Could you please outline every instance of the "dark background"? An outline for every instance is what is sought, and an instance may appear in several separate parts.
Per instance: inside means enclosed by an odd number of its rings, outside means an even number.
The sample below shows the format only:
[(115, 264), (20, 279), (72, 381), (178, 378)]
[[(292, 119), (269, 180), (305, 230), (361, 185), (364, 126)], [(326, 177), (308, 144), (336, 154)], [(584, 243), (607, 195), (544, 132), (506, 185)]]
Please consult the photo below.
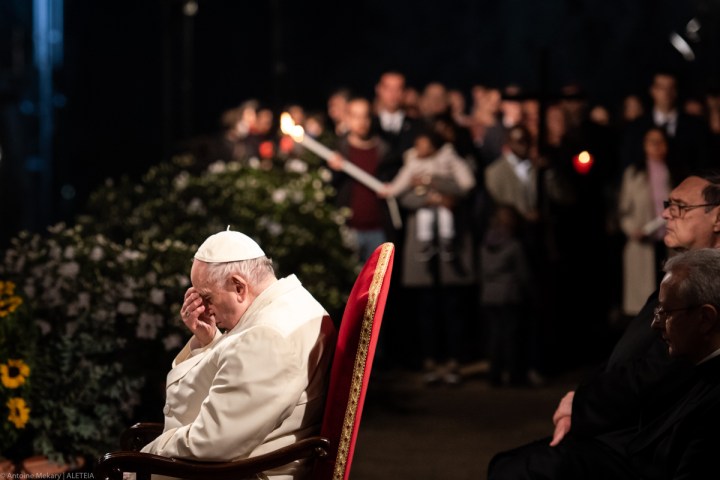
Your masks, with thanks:
[[(717, 87), (720, 76), (720, 0), (419, 0), (339, 2), (274, 0), (251, 2), (231, 0), (130, 0), (119, 2), (88, 0), (0, 0), (0, 206), (2, 243), (19, 229), (41, 230), (52, 221), (70, 220), (81, 210), (87, 194), (102, 180), (124, 174), (136, 176), (173, 153), (181, 140), (216, 131), (221, 111), (255, 97), (277, 109), (295, 101), (310, 109), (322, 109), (328, 93), (337, 86), (348, 86), (370, 97), (381, 71), (392, 68), (405, 72), (411, 85), (421, 88), (432, 80), (466, 91), (479, 82), (500, 87), (513, 83), (538, 94), (555, 94), (565, 84), (579, 84), (590, 99), (615, 108), (623, 95), (633, 92), (645, 94), (653, 70), (670, 67), (681, 74), (681, 93), (690, 94)], [(687, 40), (697, 57), (687, 62), (667, 39), (674, 30)], [(695, 17), (701, 28), (694, 37), (686, 26)], [(44, 45), (38, 38), (39, 29), (47, 34)], [(44, 24), (39, 19), (44, 8), (49, 14)]]

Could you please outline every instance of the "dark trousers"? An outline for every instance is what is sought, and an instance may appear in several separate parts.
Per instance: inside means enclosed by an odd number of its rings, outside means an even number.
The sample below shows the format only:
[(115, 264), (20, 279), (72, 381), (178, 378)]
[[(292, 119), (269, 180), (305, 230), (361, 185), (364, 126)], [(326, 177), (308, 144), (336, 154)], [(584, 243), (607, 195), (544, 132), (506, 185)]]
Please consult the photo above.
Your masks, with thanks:
[(423, 288), (413, 289), (408, 296), (408, 301), (415, 303), (420, 332), (420, 341), (423, 358), (437, 360), (444, 359), (459, 359), (461, 352), (461, 347), (464, 333), (463, 324), (464, 317), (460, 308), (460, 293), (456, 287), (439, 287), (435, 288)]
[(507, 304), (505, 305), (487, 305), (483, 308), (487, 329), (488, 341), (487, 350), (490, 363), (490, 380), (494, 383), (500, 382), (502, 371), (508, 371), (511, 381), (516, 382), (521, 380), (523, 376), (522, 362), (518, 346), (523, 342), (520, 330), (522, 319), (522, 309), (519, 305)]
[(628, 465), (627, 460), (601, 442), (591, 439), (583, 439), (568, 435), (555, 447), (549, 447), (551, 436), (517, 448), (497, 454), (492, 458), (488, 467), (488, 480), (632, 480), (636, 480), (641, 477)]

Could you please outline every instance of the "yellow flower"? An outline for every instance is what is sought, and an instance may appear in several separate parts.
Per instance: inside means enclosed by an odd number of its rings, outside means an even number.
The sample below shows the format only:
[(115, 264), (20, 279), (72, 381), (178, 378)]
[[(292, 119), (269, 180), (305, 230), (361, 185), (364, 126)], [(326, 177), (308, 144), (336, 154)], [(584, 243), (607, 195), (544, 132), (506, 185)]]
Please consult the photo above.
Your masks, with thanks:
[(0, 281), (0, 318), (5, 317), (17, 309), (22, 303), (22, 299), (18, 296), (14, 294), (15, 288), (15, 284), (10, 281)]
[(8, 420), (15, 425), (16, 428), (21, 429), (25, 426), (29, 419), (30, 408), (26, 404), (25, 400), (19, 397), (14, 397), (9, 399), (6, 404), (9, 410)]
[(26, 363), (19, 359), (17, 360), (9, 359), (7, 363), (0, 365), (0, 380), (5, 387), (12, 389), (17, 388), (24, 384), (25, 380), (30, 374), (30, 368)]

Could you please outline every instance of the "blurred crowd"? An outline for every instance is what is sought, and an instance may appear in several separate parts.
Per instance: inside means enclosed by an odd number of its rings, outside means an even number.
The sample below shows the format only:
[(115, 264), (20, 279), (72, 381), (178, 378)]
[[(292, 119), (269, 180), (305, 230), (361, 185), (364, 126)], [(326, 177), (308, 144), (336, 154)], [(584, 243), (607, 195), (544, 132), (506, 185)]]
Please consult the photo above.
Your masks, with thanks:
[[(512, 84), (501, 88), (477, 84), (467, 92), (435, 82), (417, 88), (408, 84), (404, 73), (390, 70), (380, 75), (370, 99), (342, 86), (329, 94), (324, 109), (312, 110), (289, 104), (279, 112), (253, 98), (222, 113), (218, 134), (187, 145), (203, 166), (219, 160), (271, 168), (279, 153), (302, 155), (304, 149), (279, 131), (279, 114), (286, 111), (307, 134), (338, 153), (328, 160), (337, 194), (335, 201), (353, 211), (349, 223), (360, 262), (382, 241), (393, 241), (397, 247), (395, 272), (378, 354), (380, 367), (404, 366), (421, 369), (428, 384), (462, 382), (461, 365), (477, 360), (489, 360), (489, 379), (494, 385), (521, 384), (540, 385), (546, 376), (604, 354), (629, 317), (634, 316), (658, 283), (661, 264), (668, 254), (663, 244), (663, 222), (658, 220), (669, 191), (693, 169), (715, 166), (720, 158), (720, 91), (686, 92), (673, 71), (655, 71), (645, 90), (602, 105), (587, 96), (580, 85), (567, 85), (554, 95), (537, 95)], [(346, 174), (343, 163), (352, 162), (384, 183), (382, 191), (372, 191)], [(397, 200), (403, 226), (392, 223), (389, 209)]]

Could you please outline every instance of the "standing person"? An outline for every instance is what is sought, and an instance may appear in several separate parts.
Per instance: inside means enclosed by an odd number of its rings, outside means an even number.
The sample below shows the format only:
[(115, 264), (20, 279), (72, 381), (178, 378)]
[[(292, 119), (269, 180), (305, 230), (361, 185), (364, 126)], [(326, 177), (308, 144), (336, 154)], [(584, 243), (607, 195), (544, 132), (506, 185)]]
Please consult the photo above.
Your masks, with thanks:
[(512, 205), (528, 222), (534, 222), (538, 220), (537, 201), (536, 172), (530, 159), (532, 140), (530, 133), (525, 127), (519, 125), (510, 128), (507, 132), (502, 155), (486, 167), (484, 176), (486, 193), (494, 203)]
[(678, 99), (679, 93), (677, 76), (673, 73), (668, 71), (658, 71), (653, 76), (649, 91), (652, 103), (648, 111), (626, 126), (623, 136), (622, 158), (623, 162), (623, 168), (632, 163), (634, 159), (642, 156), (642, 138), (644, 134), (650, 127), (655, 126), (665, 130), (669, 143), (669, 157), (683, 160), (681, 167), (686, 168), (680, 175), (685, 176), (687, 171), (709, 165), (709, 130), (707, 124), (704, 120), (688, 114), (678, 109)]
[[(186, 292), (180, 312), (183, 320), (193, 336), (174, 361), (167, 378), (164, 431), (161, 435), (144, 447), (141, 451), (158, 455), (201, 461), (232, 461), (260, 455), (318, 433), (324, 409), (330, 362), (334, 351), (335, 328), (328, 314), (294, 275), (277, 280), (270, 260), (257, 243), (242, 233), (228, 230), (209, 236), (195, 253), (190, 274), (192, 285)], [(304, 462), (299, 461), (266, 473), (268, 479), (283, 480), (305, 478), (308, 472)]]
[[(490, 461), (489, 480), (531, 479), (542, 472), (552, 471), (563, 457), (555, 448), (565, 442), (565, 437), (589, 439), (610, 450), (622, 451), (628, 447), (643, 410), (659, 398), (667, 402), (677, 401), (685, 392), (684, 386), (689, 374), (688, 366), (669, 358), (665, 343), (648, 328), (658, 304), (658, 294), (654, 291), (636, 317), (632, 319), (604, 365), (562, 398), (553, 416), (555, 428), (552, 436), (497, 455)], [(703, 248), (720, 248), (720, 174), (716, 172), (698, 172), (686, 178), (671, 192), (663, 214), (666, 224), (664, 242), (668, 248), (679, 251), (693, 250)]]
[(353, 97), (350, 89), (346, 87), (340, 87), (332, 92), (328, 97), (326, 110), (329, 121), (329, 125), (336, 138), (342, 138), (347, 132), (347, 127), (344, 122), (345, 112), (348, 100)]
[(626, 168), (621, 181), (618, 210), (619, 226), (627, 238), (623, 249), (623, 293), (622, 310), (623, 314), (631, 317), (638, 314), (648, 297), (656, 288), (662, 269), (662, 262), (668, 257), (668, 251), (663, 241), (665, 232), (663, 225), (653, 221), (661, 216), (664, 209), (663, 202), (667, 199), (673, 183), (667, 161), (667, 141), (663, 130), (653, 126), (645, 135), (643, 141), (645, 155)]
[[(414, 188), (405, 191), (399, 198), (400, 203), (408, 212), (405, 230), (402, 270), (402, 284), (405, 289), (407, 298), (412, 300), (419, 326), (419, 353), (422, 358), (425, 382), (434, 383), (441, 381), (451, 384), (460, 383), (459, 364), (464, 337), (466, 319), (469, 315), (469, 306), (464, 298), (464, 290), (475, 283), (472, 234), (470, 227), (470, 203), (472, 188), (466, 185), (474, 183), (473, 171), (463, 160), (454, 163), (456, 171), (454, 175), (436, 174), (415, 177)], [(430, 209), (437, 211), (438, 207), (450, 209), (453, 213), (455, 232), (452, 255), (433, 255), (428, 258), (426, 245), (417, 238), (418, 213)], [(438, 224), (436, 218), (434, 224), (437, 229)]]
[(414, 138), (421, 126), (421, 122), (417, 119), (409, 117), (405, 111), (404, 106), (406, 83), (405, 75), (397, 71), (385, 71), (380, 77), (375, 87), (375, 96), (373, 104), (374, 112), (372, 123), (372, 128), (389, 146), (390, 150), (389, 154), (396, 168), (395, 174), (401, 165), (403, 153), (412, 147)]
[(518, 346), (525, 343), (523, 339), (523, 309), (527, 307), (530, 299), (530, 271), (524, 247), (518, 236), (521, 217), (513, 207), (505, 205), (498, 205), (490, 220), (489, 228), (481, 245), (479, 264), (480, 301), (486, 326), (488, 341), (487, 354), (490, 365), (490, 384), (497, 386), (524, 382), (522, 359)]
[(345, 120), (348, 131), (347, 135), (339, 141), (338, 148), (339, 155), (331, 158), (328, 163), (335, 171), (333, 182), (337, 190), (337, 201), (340, 206), (348, 207), (352, 213), (348, 223), (355, 241), (360, 263), (364, 263), (379, 245), (394, 238), (394, 231), (389, 219), (386, 203), (372, 190), (341, 171), (344, 160), (353, 163), (369, 174), (382, 180), (389, 180), (396, 172), (390, 161), (388, 144), (371, 131), (371, 109), (369, 100), (359, 97), (353, 97), (347, 102)]

